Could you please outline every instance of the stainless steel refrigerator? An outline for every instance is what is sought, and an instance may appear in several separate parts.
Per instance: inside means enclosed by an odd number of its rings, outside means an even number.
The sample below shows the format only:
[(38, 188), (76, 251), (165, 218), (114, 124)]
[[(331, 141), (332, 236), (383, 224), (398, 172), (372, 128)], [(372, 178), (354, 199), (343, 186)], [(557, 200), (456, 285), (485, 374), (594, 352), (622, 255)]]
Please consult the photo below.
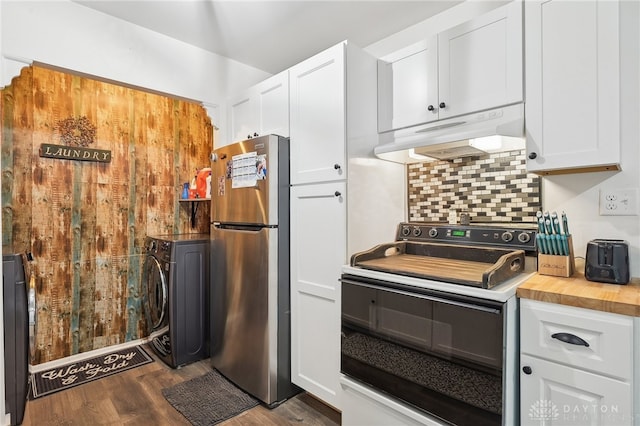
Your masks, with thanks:
[(268, 405), (274, 405), (300, 391), (290, 380), (290, 292), (289, 249), (289, 140), (274, 134), (250, 139), (214, 150), (212, 166), (212, 230), (210, 313), (211, 323), (211, 355), (212, 365), (235, 384)]

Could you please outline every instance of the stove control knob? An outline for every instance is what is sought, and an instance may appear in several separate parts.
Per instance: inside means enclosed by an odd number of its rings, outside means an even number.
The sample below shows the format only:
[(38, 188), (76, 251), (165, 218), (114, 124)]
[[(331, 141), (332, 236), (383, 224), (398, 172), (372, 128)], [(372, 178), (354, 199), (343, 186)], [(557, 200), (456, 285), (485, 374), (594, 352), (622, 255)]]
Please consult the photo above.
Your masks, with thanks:
[(409, 227), (403, 227), (401, 231), (402, 235), (406, 237), (410, 235), (411, 231)]
[(157, 245), (156, 241), (155, 240), (151, 240), (148, 247), (148, 250), (152, 252), (155, 251), (156, 251)]
[(527, 243), (529, 242), (531, 238), (529, 234), (525, 232), (523, 232), (518, 235), (518, 241), (521, 243)]
[(428, 233), (429, 237), (434, 238), (438, 235), (438, 230), (435, 228), (431, 228)]
[(513, 239), (513, 233), (508, 231), (502, 233), (501, 238), (504, 242), (511, 242)]
[(421, 228), (417, 227), (416, 226), (413, 230), (413, 236), (415, 237), (419, 237), (422, 233), (422, 232)]

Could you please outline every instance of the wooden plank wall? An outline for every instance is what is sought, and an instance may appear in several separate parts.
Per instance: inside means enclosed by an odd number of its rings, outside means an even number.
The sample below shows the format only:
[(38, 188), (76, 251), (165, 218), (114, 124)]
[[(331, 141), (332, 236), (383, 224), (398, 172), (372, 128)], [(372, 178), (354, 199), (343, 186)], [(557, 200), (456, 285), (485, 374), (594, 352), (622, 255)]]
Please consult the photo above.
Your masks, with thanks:
[[(199, 202), (195, 229), (190, 226), (190, 203), (178, 203), (183, 183), (191, 180), (198, 168), (209, 167), (209, 155), (213, 146), (213, 132), (210, 120), (201, 105), (33, 65), (25, 69), (2, 92), (1, 105), (2, 239), (4, 252), (32, 252), (35, 259), (31, 266), (36, 278), (38, 304), (35, 364), (136, 339), (147, 335), (141, 303), (141, 273), (144, 260), (144, 239), (148, 235), (202, 232), (209, 233), (209, 203)], [(38, 151), (42, 142), (62, 145), (59, 124), (63, 119), (86, 117), (96, 128), (95, 142), (88, 147), (112, 151), (111, 163), (101, 163), (45, 158), (41, 158)]]

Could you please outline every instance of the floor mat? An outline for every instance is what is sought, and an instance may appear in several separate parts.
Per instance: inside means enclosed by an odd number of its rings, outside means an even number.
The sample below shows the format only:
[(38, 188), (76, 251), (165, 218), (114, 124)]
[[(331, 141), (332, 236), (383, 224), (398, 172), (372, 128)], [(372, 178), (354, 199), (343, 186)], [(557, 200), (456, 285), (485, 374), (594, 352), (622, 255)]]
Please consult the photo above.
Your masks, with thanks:
[(101, 378), (121, 372), (152, 362), (153, 360), (141, 347), (135, 346), (103, 355), (32, 374), (31, 381), (31, 400)]
[(214, 370), (204, 375), (162, 390), (164, 396), (170, 404), (195, 426), (205, 426), (214, 425), (237, 415), (259, 404), (258, 400), (246, 393), (222, 376), (219, 372)]

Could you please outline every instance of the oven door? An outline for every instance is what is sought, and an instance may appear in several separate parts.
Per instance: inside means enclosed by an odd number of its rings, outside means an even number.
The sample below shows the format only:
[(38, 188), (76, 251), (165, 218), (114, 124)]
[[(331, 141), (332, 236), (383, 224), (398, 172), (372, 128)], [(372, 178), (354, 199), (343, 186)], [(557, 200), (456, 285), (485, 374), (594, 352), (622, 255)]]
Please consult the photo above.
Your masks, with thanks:
[(341, 372), (408, 403), (429, 414), (455, 424), (498, 425), (502, 423), (503, 320), (503, 304), (496, 302), (349, 275), (342, 275), (342, 315)]

